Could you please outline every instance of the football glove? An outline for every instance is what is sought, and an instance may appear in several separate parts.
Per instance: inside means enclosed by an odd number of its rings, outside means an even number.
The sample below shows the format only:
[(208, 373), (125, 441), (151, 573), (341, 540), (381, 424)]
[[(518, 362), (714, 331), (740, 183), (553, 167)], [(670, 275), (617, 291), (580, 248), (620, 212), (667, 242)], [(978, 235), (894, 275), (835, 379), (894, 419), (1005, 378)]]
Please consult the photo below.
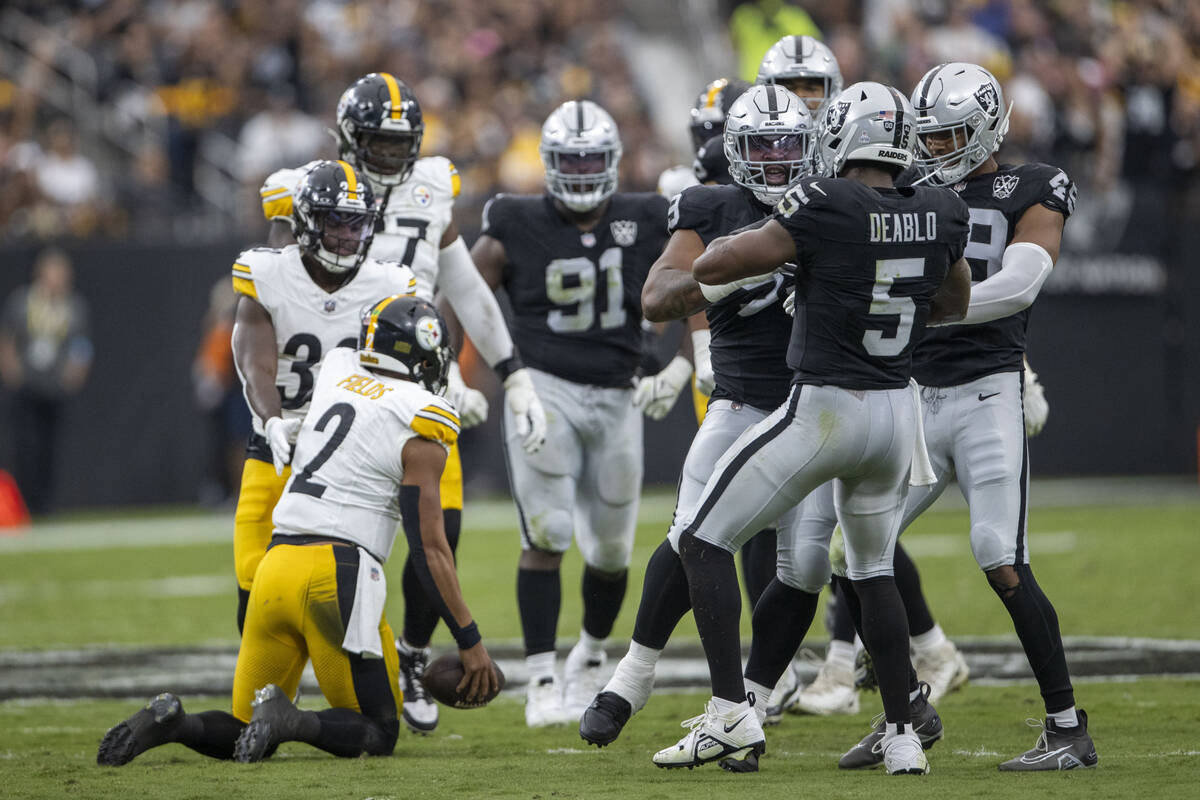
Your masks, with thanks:
[(535, 391), (532, 379), (527, 368), (521, 368), (511, 373), (504, 381), (507, 405), (515, 418), (516, 433), (521, 438), (522, 448), (529, 454), (537, 453), (545, 442), (547, 431), (547, 423), (545, 411)]
[(702, 329), (691, 332), (691, 338), (693, 349), (693, 362), (696, 388), (699, 392), (707, 397), (711, 396), (715, 388), (715, 376), (711, 361), (710, 350), (711, 332), (707, 329)]
[(1024, 378), (1023, 400), (1025, 429), (1028, 437), (1037, 436), (1042, 430), (1048, 418), (1049, 406), (1045, 396), (1043, 387), (1038, 380), (1037, 374), (1031, 369), (1026, 361), (1025, 365)]
[(790, 316), (795, 317), (795, 289), (791, 289), (783, 299), (783, 310)]
[(633, 404), (652, 420), (659, 420), (665, 417), (675, 403), (680, 392), (689, 383), (693, 369), (691, 363), (686, 358), (677, 355), (663, 370), (654, 375), (645, 377), (638, 382), (634, 393)]
[(462, 377), (458, 362), (451, 362), (448, 373), (446, 397), (457, 409), (462, 429), (473, 427), (482, 423), (487, 419), (489, 408), (487, 397), (481, 392), (466, 385)]
[(285, 466), (290, 463), (292, 455), (292, 448), (303, 420), (297, 419), (285, 420), (278, 416), (273, 416), (264, 423), (264, 434), (271, 449), (273, 461), (277, 475), (282, 475)]

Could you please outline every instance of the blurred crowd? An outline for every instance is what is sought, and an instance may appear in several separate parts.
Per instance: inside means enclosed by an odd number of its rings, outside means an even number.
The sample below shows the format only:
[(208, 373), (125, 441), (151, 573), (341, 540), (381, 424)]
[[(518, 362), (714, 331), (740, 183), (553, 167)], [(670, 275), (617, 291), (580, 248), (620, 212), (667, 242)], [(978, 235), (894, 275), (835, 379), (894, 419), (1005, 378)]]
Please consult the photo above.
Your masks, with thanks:
[[(661, 169), (681, 158), (656, 136), (644, 89), (648, 82), (672, 79), (690, 98), (712, 75), (634, 75), (620, 3), (586, 0), (10, 0), (4, 29), (24, 45), (0, 50), (0, 180), (11, 189), (0, 196), (0, 234), (43, 238), (63, 235), (184, 239), (258, 230), (255, 191), (265, 174), (334, 152), (328, 129), (340, 90), (366, 71), (388, 70), (413, 84), (429, 122), (423, 151), (451, 156), (463, 174), (462, 215), (468, 222), (494, 191), (537, 191), (542, 183), (537, 148), (540, 121), (561, 100), (593, 97), (616, 116), (625, 142), (623, 188), (651, 190)], [(1065, 167), (1081, 185), (1081, 222), (1068, 230), (1086, 246), (1162, 251), (1167, 224), (1142, 195), (1164, 196), (1192, 188), (1200, 156), (1200, 4), (1186, 0), (961, 0), (865, 0), (844, 3), (759, 1), (717, 4), (744, 73), (751, 73), (763, 49), (783, 33), (812, 33), (832, 44), (847, 81), (879, 79), (909, 90), (928, 67), (943, 60), (974, 59), (995, 72), (1015, 105), (1006, 158), (1044, 160)], [(1122, 244), (1109, 218), (1122, 215), (1140, 235)], [(64, 76), (84, 92), (53, 103)], [(664, 12), (690, 6), (664, 1)]]

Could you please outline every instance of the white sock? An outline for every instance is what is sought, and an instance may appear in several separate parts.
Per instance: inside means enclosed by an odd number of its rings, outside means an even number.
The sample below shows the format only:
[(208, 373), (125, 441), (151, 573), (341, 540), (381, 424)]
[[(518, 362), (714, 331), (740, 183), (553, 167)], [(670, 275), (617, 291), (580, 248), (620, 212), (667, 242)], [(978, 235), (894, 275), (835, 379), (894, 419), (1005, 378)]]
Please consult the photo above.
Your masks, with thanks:
[(745, 686), (748, 700), (752, 693), (755, 698), (753, 705), (756, 709), (761, 708), (765, 717), (765, 709), (770, 697), (773, 692), (773, 688), (746, 679)]
[(1079, 722), (1075, 707), (1074, 705), (1067, 709), (1059, 712), (1051, 713), (1047, 711), (1047, 717), (1054, 720), (1056, 727), (1061, 729), (1068, 728), (1072, 728), (1078, 726)]
[(899, 725), (896, 723), (887, 722), (885, 730), (885, 737), (889, 737), (905, 733), (912, 734), (914, 731), (912, 724)]
[(831, 640), (828, 647), (826, 657), (826, 663), (847, 671), (853, 671), (856, 653), (854, 643), (837, 640)]
[(615, 693), (629, 702), (634, 712), (640, 710), (648, 700), (653, 686), (655, 667), (662, 651), (640, 645), (632, 641), (628, 653), (619, 661), (615, 671), (603, 690)]
[(525, 663), (531, 681), (554, 675), (556, 655), (555, 651), (549, 651), (528, 656), (526, 656)]
[(911, 637), (910, 641), (913, 650), (919, 654), (925, 654), (930, 652), (939, 647), (948, 641), (940, 625), (935, 624), (932, 629), (922, 634)]
[(604, 647), (606, 640), (594, 637), (581, 629), (579, 641), (577, 646), (584, 651), (587, 655), (599, 657), (604, 651)]
[(714, 709), (719, 715), (726, 715), (736, 710), (746, 702), (740, 703), (714, 696), (713, 695), (712, 701)]
[(631, 641), (627, 656), (635, 661), (640, 663), (653, 670), (657, 663), (663, 651), (645, 646), (633, 641)]

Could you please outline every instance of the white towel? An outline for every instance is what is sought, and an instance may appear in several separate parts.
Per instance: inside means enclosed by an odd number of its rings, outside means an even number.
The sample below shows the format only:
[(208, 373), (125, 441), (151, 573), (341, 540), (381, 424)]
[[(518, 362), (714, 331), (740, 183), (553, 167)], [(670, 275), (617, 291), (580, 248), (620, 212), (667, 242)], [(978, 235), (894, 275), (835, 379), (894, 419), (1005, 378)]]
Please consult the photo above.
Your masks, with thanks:
[(345, 651), (360, 654), (365, 658), (384, 658), (379, 629), (386, 597), (386, 578), (381, 564), (363, 548), (359, 548), (359, 566), (353, 605), (342, 646)]
[(937, 477), (933, 470), (929, 457), (925, 439), (923, 420), (923, 411), (920, 393), (920, 388), (915, 379), (910, 379), (910, 388), (914, 401), (914, 406), (916, 418), (915, 427), (915, 439), (910, 474), (910, 485), (916, 487), (931, 485), (937, 483)]

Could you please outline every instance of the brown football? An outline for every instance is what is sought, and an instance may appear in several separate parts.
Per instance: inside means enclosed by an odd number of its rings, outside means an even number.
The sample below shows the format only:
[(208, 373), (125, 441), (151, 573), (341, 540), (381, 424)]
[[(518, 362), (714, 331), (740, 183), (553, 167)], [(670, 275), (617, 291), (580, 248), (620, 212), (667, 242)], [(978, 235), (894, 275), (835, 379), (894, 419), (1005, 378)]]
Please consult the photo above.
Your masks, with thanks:
[(499, 680), (499, 687), (496, 692), (486, 696), (482, 699), (469, 702), (457, 690), (457, 686), (464, 676), (463, 664), (457, 653), (448, 653), (437, 658), (430, 662), (425, 670), (423, 682), (426, 689), (432, 697), (440, 703), (453, 708), (464, 709), (481, 708), (493, 699), (505, 686), (505, 676), (497, 663), (492, 662)]

